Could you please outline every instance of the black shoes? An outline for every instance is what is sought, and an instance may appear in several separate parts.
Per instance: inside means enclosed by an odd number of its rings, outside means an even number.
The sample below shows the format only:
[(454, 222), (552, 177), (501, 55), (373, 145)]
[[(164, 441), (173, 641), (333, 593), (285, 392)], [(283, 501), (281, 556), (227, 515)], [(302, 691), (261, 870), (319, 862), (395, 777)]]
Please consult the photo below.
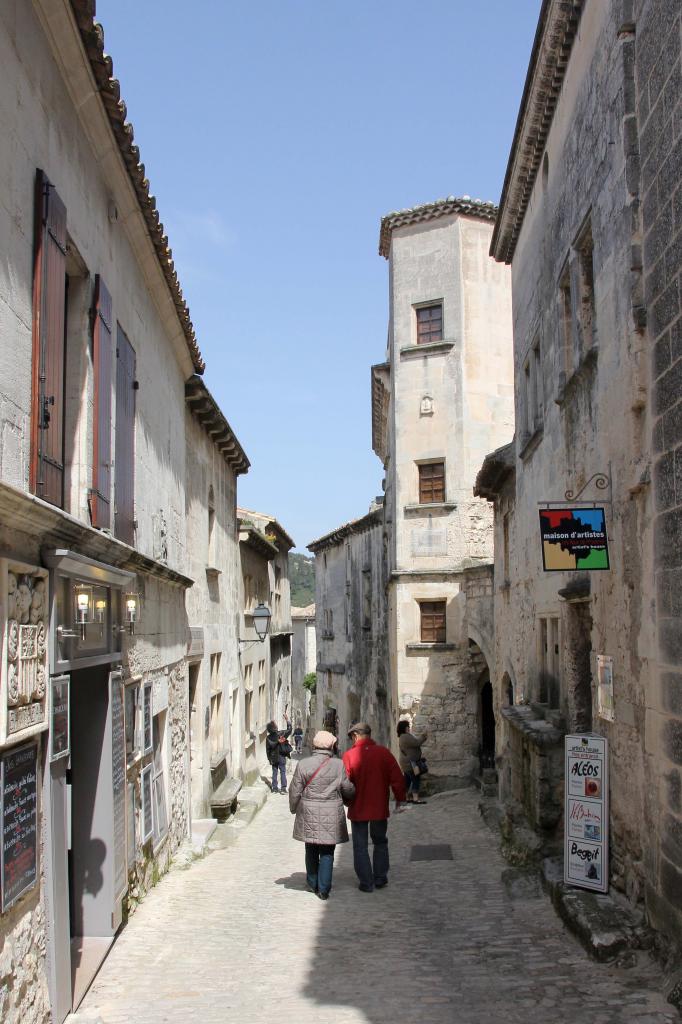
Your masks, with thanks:
[(363, 892), (368, 893), (369, 893), (373, 892), (374, 888), (374, 887), (367, 886), (362, 883), (358, 884), (358, 889)]
[(376, 889), (380, 889), (388, 885), (388, 880), (384, 880), (386, 881), (375, 882), (375, 887)]
[(325, 901), (329, 899), (329, 893), (327, 892), (322, 892), (318, 890), (316, 893), (319, 899)]

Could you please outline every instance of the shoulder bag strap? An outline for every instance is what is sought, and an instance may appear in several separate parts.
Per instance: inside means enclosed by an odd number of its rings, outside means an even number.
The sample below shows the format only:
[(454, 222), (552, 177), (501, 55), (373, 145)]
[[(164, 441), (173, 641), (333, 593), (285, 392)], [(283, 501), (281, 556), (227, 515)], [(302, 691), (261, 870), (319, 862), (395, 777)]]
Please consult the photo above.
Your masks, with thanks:
[(326, 764), (330, 763), (331, 759), (330, 757), (327, 761), (323, 761), (317, 768), (314, 772), (306, 782), (303, 787), (303, 791), (311, 783), (316, 776)]

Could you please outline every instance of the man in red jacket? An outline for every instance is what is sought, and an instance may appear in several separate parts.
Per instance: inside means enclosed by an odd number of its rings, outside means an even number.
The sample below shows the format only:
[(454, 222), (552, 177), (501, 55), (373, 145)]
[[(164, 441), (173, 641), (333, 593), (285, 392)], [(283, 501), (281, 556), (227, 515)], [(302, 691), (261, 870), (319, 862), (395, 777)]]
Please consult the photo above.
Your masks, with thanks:
[[(371, 728), (367, 723), (359, 722), (352, 725), (348, 734), (355, 745), (342, 756), (348, 776), (355, 786), (355, 796), (349, 809), (348, 816), (352, 824), (354, 867), (360, 883), (358, 888), (364, 892), (371, 892), (376, 888), (383, 888), (388, 882), (389, 859), (387, 831), (389, 812), (389, 790), (392, 790), (397, 802), (406, 801), (406, 789), (404, 776), (395, 758), (387, 748), (377, 744), (371, 738)], [(373, 857), (371, 863), (368, 850), (369, 836), (373, 844)]]

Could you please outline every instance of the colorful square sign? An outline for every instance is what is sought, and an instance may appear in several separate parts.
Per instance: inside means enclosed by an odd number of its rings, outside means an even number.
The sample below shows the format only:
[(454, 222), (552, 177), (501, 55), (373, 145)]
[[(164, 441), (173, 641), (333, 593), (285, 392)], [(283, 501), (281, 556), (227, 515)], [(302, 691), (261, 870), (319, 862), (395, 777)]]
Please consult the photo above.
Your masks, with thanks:
[(544, 571), (589, 570), (606, 570), (610, 568), (604, 508), (567, 508), (565, 509), (543, 509), (539, 510), (543, 560)]

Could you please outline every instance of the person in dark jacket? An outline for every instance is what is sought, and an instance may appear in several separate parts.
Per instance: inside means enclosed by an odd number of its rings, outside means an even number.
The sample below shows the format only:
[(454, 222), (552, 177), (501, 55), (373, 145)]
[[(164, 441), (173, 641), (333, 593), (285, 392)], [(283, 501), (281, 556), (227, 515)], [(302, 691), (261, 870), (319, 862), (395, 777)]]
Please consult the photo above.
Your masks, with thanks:
[(305, 862), (308, 888), (325, 901), (331, 888), (335, 848), (336, 843), (348, 842), (348, 833), (343, 804), (352, 801), (355, 790), (348, 778), (342, 761), (334, 755), (337, 738), (329, 732), (319, 730), (313, 738), (313, 754), (299, 762), (292, 780), (289, 792), (290, 811), (296, 815), (293, 838), (305, 843)]
[[(371, 738), (371, 728), (367, 723), (359, 722), (351, 726), (348, 734), (354, 746), (343, 755), (343, 761), (349, 778), (355, 787), (355, 797), (348, 814), (352, 827), (354, 866), (361, 891), (368, 892), (384, 887), (388, 882), (389, 858), (387, 833), (389, 812), (389, 791), (393, 791), (396, 801), (400, 804), (406, 800), (405, 780), (398, 763), (389, 749), (376, 743)], [(373, 856), (370, 862), (368, 843), (370, 836), (373, 844)]]
[(291, 730), (291, 723), (285, 712), (286, 729), (278, 729), (276, 722), (272, 721), (267, 724), (266, 753), (272, 769), (272, 779), (271, 792), (278, 793), (278, 771), (279, 773), (281, 786), (280, 790), (282, 794), (287, 794), (286, 759), (290, 757), (292, 748), (288, 740)]

